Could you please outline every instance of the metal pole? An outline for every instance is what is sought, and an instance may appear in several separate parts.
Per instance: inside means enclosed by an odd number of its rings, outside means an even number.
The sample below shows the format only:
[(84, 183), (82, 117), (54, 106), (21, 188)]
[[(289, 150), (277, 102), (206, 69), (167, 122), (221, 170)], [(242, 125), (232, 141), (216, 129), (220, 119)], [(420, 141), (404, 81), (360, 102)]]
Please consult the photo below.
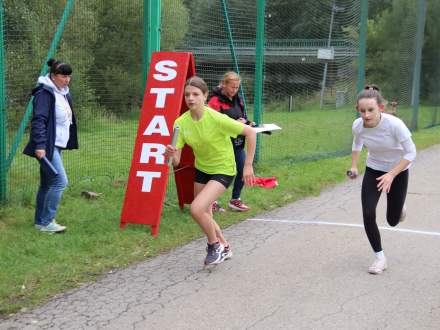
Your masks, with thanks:
[[(256, 53), (255, 74), (254, 97), (254, 121), (257, 125), (261, 124), (262, 106), (263, 82), (264, 56), (265, 22), (265, 0), (257, 0), (257, 20), (256, 43)], [(259, 157), (260, 147), (261, 142), (260, 140), (260, 136), (258, 133), (257, 138), (257, 144), (255, 156), (255, 160), (258, 161)]]
[[(328, 65), (328, 60), (326, 60), (324, 67), (323, 77), (321, 89), (320, 100), (320, 109), (322, 109), (324, 96), (326, 81)], [(329, 36), (328, 37), (327, 48), (330, 48), (331, 42), (332, 29), (333, 29), (334, 14), (336, 9), (335, 6), (336, 8), (335, 2), (332, 7), (331, 18), (330, 25)]]
[(0, 80), (0, 203), (6, 201), (7, 197), (7, 181), (8, 177), (7, 175), (8, 171), (7, 162), (7, 132), (6, 119), (7, 121), (6, 112), (6, 86), (5, 77), (4, 54), (5, 45), (4, 44), (4, 11), (3, 0), (1, 0), (0, 3), (0, 75), (1, 73)]
[(150, 48), (149, 47), (150, 22), (151, 5), (151, 1), (147, 0), (144, 0), (143, 7), (143, 32), (142, 55), (142, 81), (140, 93), (141, 98), (143, 97), (146, 85), (146, 81), (148, 72), (149, 64), (149, 58), (148, 56)]
[(144, 6), (143, 29), (144, 34), (143, 43), (143, 57), (142, 55), (143, 69), (142, 86), (141, 95), (143, 96), (146, 85), (146, 81), (150, 64), (152, 52), (160, 50), (160, 37), (161, 15), (161, 0), (144, 0)]
[(368, 6), (368, 0), (361, 0), (360, 9), (361, 10), (360, 17), (359, 47), (358, 68), (358, 75), (356, 89), (358, 93), (363, 89), (365, 78), (365, 64), (366, 52), (367, 30)]
[[(228, 35), (228, 42), (232, 58), (234, 63), (234, 67), (237, 74), (240, 75), (240, 72), (237, 57), (233, 40), (233, 38), (231, 26), (229, 18), (229, 13), (228, 8), (226, 2), (226, 0), (222, 0), (222, 6), (225, 23)], [(245, 95), (241, 83), (239, 87), (239, 92), (244, 104), (244, 109), (245, 115), (247, 112), (247, 107)]]
[(421, 69), (422, 53), (424, 38), (424, 32), (426, 12), (426, 4), (425, 0), (418, 0), (418, 13), (417, 15), (418, 19), (416, 39), (416, 55), (413, 72), (412, 91), (412, 98), (411, 102), (413, 109), (413, 116), (411, 126), (411, 130), (413, 131), (417, 129), (418, 125), (419, 98), (420, 94), (420, 79)]

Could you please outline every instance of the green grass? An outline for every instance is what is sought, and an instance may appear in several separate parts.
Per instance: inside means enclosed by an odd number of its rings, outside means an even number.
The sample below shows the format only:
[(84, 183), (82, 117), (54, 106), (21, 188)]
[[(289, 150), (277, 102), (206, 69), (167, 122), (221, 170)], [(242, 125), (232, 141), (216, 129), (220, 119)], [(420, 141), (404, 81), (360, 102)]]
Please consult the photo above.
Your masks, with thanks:
[[(50, 235), (38, 232), (33, 229), (34, 196), (38, 178), (37, 164), (34, 160), (21, 155), (16, 158), (10, 181), (11, 201), (0, 209), (0, 317), (16, 311), (23, 307), (30, 306), (46, 301), (55, 294), (94, 280), (111, 269), (123, 267), (174, 248), (203, 235), (190, 217), (187, 208), (182, 213), (178, 208), (172, 179), (169, 186), (158, 237), (151, 237), (149, 228), (139, 225), (128, 225), (125, 230), (119, 230), (119, 220), (136, 127), (136, 121), (110, 122), (102, 121), (97, 127), (81, 132), (81, 150), (64, 153), (71, 185), (64, 195), (57, 218), (59, 222), (68, 226), (66, 234)], [(230, 212), (216, 216), (221, 225), (225, 227), (254, 215), (286, 204), (310, 195), (316, 195), (325, 187), (345, 180), (345, 171), (350, 165), (349, 156), (335, 157), (349, 152), (351, 140), (351, 126), (354, 116), (352, 111), (328, 111), (294, 112), (295, 113), (273, 112), (265, 114), (265, 122), (275, 122), (284, 128), (270, 136), (261, 135), (262, 151), (255, 173), (262, 177), (276, 175), (280, 185), (272, 190), (257, 188), (245, 189), (242, 196), (253, 209), (245, 214)], [(419, 149), (440, 142), (440, 127), (417, 131), (414, 136)], [(97, 200), (87, 200), (80, 196), (83, 189), (103, 193)], [(222, 195), (221, 201), (224, 205), (231, 192)]]

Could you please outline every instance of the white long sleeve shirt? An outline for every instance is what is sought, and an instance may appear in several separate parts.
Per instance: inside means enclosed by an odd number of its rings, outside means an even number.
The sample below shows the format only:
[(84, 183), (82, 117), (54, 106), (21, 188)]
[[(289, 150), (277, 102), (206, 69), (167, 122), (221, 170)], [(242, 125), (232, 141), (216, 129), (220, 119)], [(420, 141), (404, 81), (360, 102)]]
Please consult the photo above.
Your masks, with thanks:
[[(416, 148), (411, 137), (411, 133), (403, 121), (396, 117), (388, 114), (382, 113), (381, 118), (377, 126), (370, 128), (364, 126), (362, 118), (359, 118), (354, 121), (352, 128), (354, 138), (352, 148), (353, 151), (361, 151), (364, 145), (368, 150), (366, 165), (371, 168), (379, 171), (388, 172), (398, 164), (403, 158), (411, 162), (416, 158)], [(407, 168), (411, 166), (409, 164)]]
[(49, 77), (49, 75), (44, 76), (38, 78), (38, 83), (44, 84), (50, 87), (54, 91), (55, 97), (55, 109), (56, 127), (56, 131), (55, 146), (59, 147), (64, 148), (66, 147), (70, 137), (70, 126), (72, 123), (72, 111), (68, 102), (66, 96), (69, 92), (69, 88), (67, 86), (61, 90), (58, 89)]

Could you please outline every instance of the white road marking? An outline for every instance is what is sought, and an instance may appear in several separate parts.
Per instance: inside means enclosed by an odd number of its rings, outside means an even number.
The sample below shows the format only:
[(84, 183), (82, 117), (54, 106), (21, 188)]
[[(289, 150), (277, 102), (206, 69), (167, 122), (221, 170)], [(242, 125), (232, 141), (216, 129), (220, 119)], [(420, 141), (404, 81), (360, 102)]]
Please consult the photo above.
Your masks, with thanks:
[[(361, 224), (342, 223), (326, 221), (318, 221), (312, 220), (308, 221), (304, 220), (280, 219), (273, 219), (255, 218), (251, 218), (246, 221), (267, 222), (279, 223), (298, 224), (324, 225), (333, 226), (352, 227), (363, 228), (365, 227)], [(402, 228), (388, 227), (379, 226), (379, 229), (384, 230), (399, 232), (404, 232), (408, 233), (424, 235), (433, 236), (440, 236), (440, 232), (419, 230), (415, 230)]]

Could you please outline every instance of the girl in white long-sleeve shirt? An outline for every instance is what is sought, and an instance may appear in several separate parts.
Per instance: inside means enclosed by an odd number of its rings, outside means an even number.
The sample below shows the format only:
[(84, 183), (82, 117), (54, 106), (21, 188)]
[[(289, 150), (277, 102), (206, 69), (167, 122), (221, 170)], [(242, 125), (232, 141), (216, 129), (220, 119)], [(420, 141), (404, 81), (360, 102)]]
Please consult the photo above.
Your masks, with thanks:
[(357, 110), (361, 117), (355, 120), (352, 127), (353, 137), (351, 174), (350, 178), (354, 179), (358, 174), (358, 163), (360, 151), (364, 145), (368, 150), (365, 174), (363, 179), (361, 196), (364, 224), (365, 230), (370, 243), (375, 253), (375, 259), (368, 271), (373, 274), (381, 274), (387, 267), (387, 262), (382, 248), (380, 235), (376, 220), (376, 209), (378, 201), (382, 192), (387, 193), (387, 222), (392, 226), (396, 226), (406, 216), (405, 204), (408, 182), (408, 168), (416, 156), (416, 148), (411, 138), (411, 134), (403, 121), (396, 117), (381, 112), (382, 104), (382, 98), (379, 91), (370, 89), (360, 92), (357, 99)]

